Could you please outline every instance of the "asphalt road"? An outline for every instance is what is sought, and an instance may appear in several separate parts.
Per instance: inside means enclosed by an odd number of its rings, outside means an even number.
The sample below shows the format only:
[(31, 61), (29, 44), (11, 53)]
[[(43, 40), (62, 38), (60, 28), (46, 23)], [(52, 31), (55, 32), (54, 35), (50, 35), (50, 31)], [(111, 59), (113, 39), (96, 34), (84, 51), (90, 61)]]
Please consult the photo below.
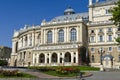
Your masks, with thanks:
[(88, 80), (120, 80), (120, 72), (92, 72), (93, 74), (93, 76), (85, 78), (83, 79)]

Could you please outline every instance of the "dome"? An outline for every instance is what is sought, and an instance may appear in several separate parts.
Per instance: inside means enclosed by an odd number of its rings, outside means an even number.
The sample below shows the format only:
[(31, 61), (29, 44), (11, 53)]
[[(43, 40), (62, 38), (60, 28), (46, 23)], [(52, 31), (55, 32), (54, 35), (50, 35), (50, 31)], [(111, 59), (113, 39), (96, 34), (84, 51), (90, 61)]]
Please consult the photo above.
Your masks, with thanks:
[(66, 15), (75, 14), (74, 10), (70, 7), (69, 7), (64, 11), (64, 15)]

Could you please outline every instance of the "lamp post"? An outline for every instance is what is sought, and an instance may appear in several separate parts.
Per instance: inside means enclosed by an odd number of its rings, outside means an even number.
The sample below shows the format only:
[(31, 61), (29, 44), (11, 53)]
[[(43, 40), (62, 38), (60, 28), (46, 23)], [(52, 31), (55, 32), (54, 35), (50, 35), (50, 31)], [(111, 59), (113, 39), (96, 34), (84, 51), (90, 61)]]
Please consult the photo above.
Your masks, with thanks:
[(103, 71), (103, 65), (102, 58), (104, 52), (105, 52), (101, 47), (100, 50), (97, 52), (100, 53), (100, 62), (101, 68), (100, 66), (100, 71)]

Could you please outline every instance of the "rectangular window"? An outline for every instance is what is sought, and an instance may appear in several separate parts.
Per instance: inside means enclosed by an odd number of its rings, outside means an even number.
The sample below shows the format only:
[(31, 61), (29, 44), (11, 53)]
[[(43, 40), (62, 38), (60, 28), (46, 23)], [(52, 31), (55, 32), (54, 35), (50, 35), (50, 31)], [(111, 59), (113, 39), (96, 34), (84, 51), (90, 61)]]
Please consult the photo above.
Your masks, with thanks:
[(100, 42), (103, 42), (103, 36), (101, 34), (99, 37)]
[(112, 41), (112, 35), (108, 35), (108, 41)]
[(94, 42), (94, 36), (91, 36), (91, 42)]
[(99, 29), (99, 32), (103, 32), (103, 29)]
[(120, 37), (120, 34), (118, 34), (118, 37)]
[(112, 51), (112, 47), (110, 47), (109, 46), (108, 51)]
[(91, 52), (94, 53), (95, 51), (95, 49), (93, 48), (91, 48)]
[(112, 28), (110, 26), (108, 29), (108, 32), (111, 32), (112, 30)]
[(118, 51), (120, 51), (120, 46), (118, 46)]

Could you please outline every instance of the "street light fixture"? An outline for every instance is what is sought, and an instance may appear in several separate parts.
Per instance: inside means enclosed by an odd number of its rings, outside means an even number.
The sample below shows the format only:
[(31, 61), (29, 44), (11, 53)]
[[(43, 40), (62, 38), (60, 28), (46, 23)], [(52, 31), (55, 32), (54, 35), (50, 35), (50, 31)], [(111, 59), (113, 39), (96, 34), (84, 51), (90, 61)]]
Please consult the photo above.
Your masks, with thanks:
[(102, 60), (103, 53), (106, 52), (102, 49), (104, 48), (99, 48), (101, 49), (97, 52), (100, 53), (100, 61), (101, 65), (103, 65)]
[(105, 52), (102, 47), (101, 47), (98, 52), (99, 54), (100, 52), (100, 61), (101, 69), (99, 70), (103, 71), (103, 66), (102, 57), (104, 52)]

